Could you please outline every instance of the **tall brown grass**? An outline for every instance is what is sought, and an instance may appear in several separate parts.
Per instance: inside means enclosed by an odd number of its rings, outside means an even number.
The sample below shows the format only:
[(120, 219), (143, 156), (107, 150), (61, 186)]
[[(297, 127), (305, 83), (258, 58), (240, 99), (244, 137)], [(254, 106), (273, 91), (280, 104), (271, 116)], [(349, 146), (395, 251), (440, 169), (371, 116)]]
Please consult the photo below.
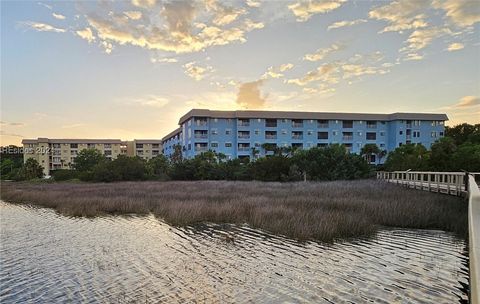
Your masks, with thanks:
[(461, 198), (409, 189), (372, 180), (351, 181), (289, 183), (239, 182), (221, 181), (167, 182), (127, 182), (103, 184), (95, 183), (58, 183), (44, 184), (22, 183), (3, 183), (1, 190), (1, 199), (9, 202), (30, 204), (53, 208), (62, 214), (73, 216), (94, 216), (108, 214), (125, 214), (130, 213), (143, 214), (152, 213), (161, 218), (171, 225), (193, 225), (206, 222), (246, 224), (274, 233), (298, 239), (314, 239), (328, 242), (337, 239), (371, 235), (381, 226), (434, 229), (440, 229), (454, 232), (464, 238), (467, 233), (467, 204)]

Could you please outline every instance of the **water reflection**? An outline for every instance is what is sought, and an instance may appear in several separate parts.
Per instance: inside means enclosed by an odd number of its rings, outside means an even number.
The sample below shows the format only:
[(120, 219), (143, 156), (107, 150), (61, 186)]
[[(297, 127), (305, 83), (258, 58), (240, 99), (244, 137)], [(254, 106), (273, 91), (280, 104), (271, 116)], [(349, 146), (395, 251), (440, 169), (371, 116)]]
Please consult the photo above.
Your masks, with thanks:
[[(301, 243), (285, 238), (273, 236), (247, 227), (213, 226), (205, 225), (194, 228), (173, 228), (152, 217), (105, 217), (92, 219), (63, 217), (50, 210), (0, 203), (1, 216), (0, 281), (0, 303), (25, 302), (113, 302), (117, 303), (198, 302), (303, 302), (326, 303), (354, 302), (403, 303), (452, 303), (467, 300), (466, 287), (468, 283), (467, 257), (464, 252), (465, 242), (445, 232), (398, 229), (381, 231), (374, 239), (362, 239), (327, 246), (313, 242)], [(235, 241), (227, 241), (229, 235)]]

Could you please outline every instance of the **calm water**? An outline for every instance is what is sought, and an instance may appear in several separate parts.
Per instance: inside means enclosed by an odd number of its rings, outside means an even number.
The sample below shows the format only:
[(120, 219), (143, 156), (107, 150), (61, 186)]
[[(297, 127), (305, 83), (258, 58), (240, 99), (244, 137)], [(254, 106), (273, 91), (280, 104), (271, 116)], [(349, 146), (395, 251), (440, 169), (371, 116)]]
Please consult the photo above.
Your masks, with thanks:
[[(91, 219), (63, 217), (50, 210), (0, 203), (1, 246), (0, 251), (0, 303), (109, 302), (113, 303), (204, 302), (210, 303), (247, 302), (257, 303), (266, 302), (363, 303), (367, 302), (386, 303), (456, 303), (467, 299), (465, 287), (468, 283), (467, 258), (464, 251), (466, 242), (441, 231), (402, 230), (383, 230), (374, 239), (340, 243), (330, 246), (326, 246), (312, 242), (304, 244), (244, 227), (228, 228), (210, 226), (180, 229), (173, 228), (153, 217), (107, 217)], [(235, 243), (225, 241), (225, 234), (234, 235)]]

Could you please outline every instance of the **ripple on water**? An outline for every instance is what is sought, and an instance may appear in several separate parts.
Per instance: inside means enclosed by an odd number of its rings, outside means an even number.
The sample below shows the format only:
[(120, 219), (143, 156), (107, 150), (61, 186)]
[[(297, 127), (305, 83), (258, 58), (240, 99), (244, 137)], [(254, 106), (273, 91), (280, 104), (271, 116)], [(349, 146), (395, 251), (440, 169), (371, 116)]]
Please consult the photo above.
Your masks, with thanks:
[[(468, 281), (468, 258), (465, 253), (465, 242), (448, 233), (437, 231), (394, 229), (382, 230), (374, 238), (335, 243), (329, 246), (313, 242), (301, 243), (246, 227), (231, 227), (227, 229), (217, 225), (203, 225), (199, 227), (174, 228), (151, 216), (142, 217), (132, 216), (103, 217), (91, 219), (60, 216), (52, 210), (15, 205), (0, 202), (1, 229), (0, 264), (0, 303), (25, 302), (29, 303), (50, 302), (112, 302), (119, 303), (142, 302), (239, 302), (294, 302), (337, 303), (341, 302), (412, 303), (450, 303), (466, 301)], [(225, 242), (225, 234), (234, 235), (234, 243)]]

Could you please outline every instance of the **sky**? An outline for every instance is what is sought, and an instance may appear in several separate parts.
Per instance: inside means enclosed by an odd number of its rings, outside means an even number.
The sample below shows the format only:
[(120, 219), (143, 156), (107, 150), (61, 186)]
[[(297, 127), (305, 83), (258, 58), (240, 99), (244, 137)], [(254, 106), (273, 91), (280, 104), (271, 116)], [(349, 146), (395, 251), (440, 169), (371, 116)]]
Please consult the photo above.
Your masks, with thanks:
[(450, 119), (447, 125), (462, 123), (480, 123), (480, 1), (450, 0), (346, 1), (342, 0), (278, 1), (172, 1), (150, 0), (104, 1), (1, 1), (1, 124), (0, 145), (19, 144), (23, 138), (81, 138), (158, 139), (177, 128), (179, 118), (192, 108), (207, 108), (213, 110), (262, 109), (267, 110), (378, 113), (411, 112), (446, 113)]

